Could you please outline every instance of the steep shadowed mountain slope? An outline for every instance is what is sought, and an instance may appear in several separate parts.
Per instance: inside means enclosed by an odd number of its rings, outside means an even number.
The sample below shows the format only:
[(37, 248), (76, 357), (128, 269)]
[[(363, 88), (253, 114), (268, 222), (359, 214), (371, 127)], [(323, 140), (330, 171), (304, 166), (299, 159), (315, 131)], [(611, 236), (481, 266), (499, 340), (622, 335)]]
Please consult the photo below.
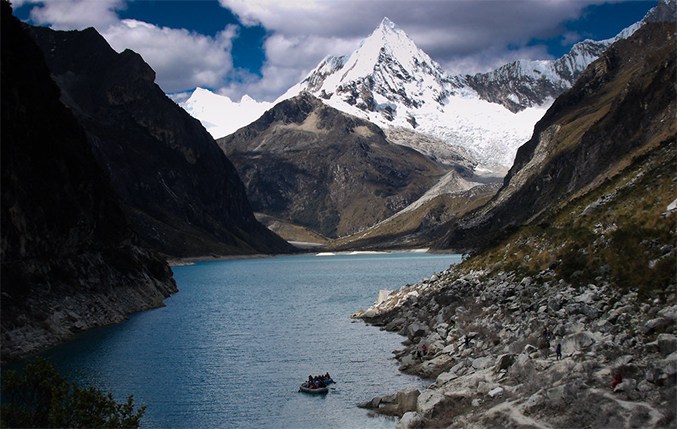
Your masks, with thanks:
[(1, 242), (1, 337), (3, 361), (14, 359), (64, 340), (82, 329), (118, 322), (131, 312), (161, 306), (164, 298), (177, 290), (170, 268), (158, 255), (140, 246), (105, 175), (97, 164), (84, 131), (72, 114), (59, 100), (59, 89), (50, 78), (42, 53), (12, 13), (10, 6), (3, 0), (1, 15), (2, 93)]
[(617, 42), (586, 70), (573, 88), (558, 98), (545, 116), (536, 126), (532, 139), (519, 149), (514, 166), (505, 179), (504, 186), (490, 203), (450, 226), (450, 231), (438, 244), (443, 247), (470, 248), (481, 246), (513, 227), (529, 223), (537, 223), (568, 202), (592, 191), (633, 163), (638, 158), (667, 144), (675, 144), (675, 43), (673, 23), (652, 23), (644, 26), (628, 39)]
[(276, 105), (255, 122), (231, 135), (218, 140), (220, 146), (233, 162), (244, 181), (249, 198), (255, 211), (308, 228), (326, 237), (334, 238), (362, 230), (402, 209), (421, 196), (451, 168), (437, 163), (414, 150), (387, 142), (381, 129), (369, 122), (343, 113), (324, 104), (314, 96), (305, 93)]
[(44, 54), (53, 78), (61, 89), (63, 102), (71, 109), (85, 129), (95, 157), (109, 177), (113, 187), (122, 202), (123, 209), (143, 242), (165, 254), (173, 256), (193, 256), (215, 254), (279, 253), (289, 251), (290, 246), (255, 220), (240, 180), (234, 168), (202, 126), (166, 96), (154, 82), (155, 74), (139, 55), (129, 50), (117, 54), (94, 29), (67, 32), (35, 27), (30, 30)]

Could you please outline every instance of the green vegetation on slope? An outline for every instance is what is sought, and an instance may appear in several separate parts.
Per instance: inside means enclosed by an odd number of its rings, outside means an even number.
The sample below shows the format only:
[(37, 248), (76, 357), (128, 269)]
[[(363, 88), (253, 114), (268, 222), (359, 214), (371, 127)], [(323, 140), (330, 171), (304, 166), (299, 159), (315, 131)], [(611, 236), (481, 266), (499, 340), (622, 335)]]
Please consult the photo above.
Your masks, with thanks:
[(677, 277), (674, 236), (676, 225), (677, 213), (667, 211), (667, 207), (675, 198), (676, 169), (677, 159), (674, 139), (670, 139), (648, 155), (642, 155), (631, 161), (629, 166), (591, 191), (579, 196), (554, 212), (541, 218), (539, 222), (516, 229), (499, 243), (483, 251), (464, 263), (470, 269), (493, 267), (494, 271), (513, 270), (528, 275), (550, 268), (561, 278), (574, 284), (583, 284), (600, 281), (608, 281), (624, 289), (636, 289), (645, 296), (669, 292), (668, 287)]
[(439, 230), (440, 226), (460, 217), (487, 202), (496, 192), (498, 184), (476, 186), (466, 191), (461, 191), (450, 193), (443, 193), (432, 198), (413, 209), (401, 211), (387, 219), (366, 230), (333, 241), (327, 248), (332, 250), (367, 249), (428, 248)]
[(68, 383), (45, 359), (38, 359), (28, 364), (22, 373), (10, 371), (3, 374), (0, 427), (43, 428), (66, 428), (138, 428), (146, 407), (142, 406), (135, 410), (133, 397), (129, 396), (124, 403), (117, 403), (110, 392), (106, 394), (95, 388), (84, 388), (72, 383)]

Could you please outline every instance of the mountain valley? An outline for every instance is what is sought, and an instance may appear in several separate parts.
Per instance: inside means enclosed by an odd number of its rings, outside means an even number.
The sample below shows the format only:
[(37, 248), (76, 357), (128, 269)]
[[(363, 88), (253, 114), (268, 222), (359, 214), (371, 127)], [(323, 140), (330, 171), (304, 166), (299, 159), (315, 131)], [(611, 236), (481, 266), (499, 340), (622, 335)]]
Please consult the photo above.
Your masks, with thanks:
[(254, 210), (285, 221), (308, 228), (323, 236), (331, 239), (357, 232), (388, 217), (416, 200), (438, 181), (451, 167), (438, 163), (411, 149), (388, 142), (382, 130), (370, 122), (345, 114), (322, 103), (318, 98), (306, 93), (279, 103), (255, 122), (231, 135), (218, 140), (218, 144), (233, 162), (242, 178)]
[[(399, 28), (386, 17), (351, 55), (343, 57), (328, 56), (304, 79), (277, 99), (278, 104), (300, 93), (313, 94), (325, 104), (359, 118), (367, 119), (380, 127), (389, 142), (413, 149), (440, 164), (460, 173), (462, 179), (474, 186), (487, 184), (468, 194), (465, 185), (450, 188), (447, 183), (460, 183), (455, 180), (433, 186), (426, 192), (425, 202), (418, 202), (385, 224), (381, 223), (396, 213), (386, 212), (378, 216), (370, 215), (350, 220), (356, 227), (340, 229), (330, 233), (294, 216), (281, 215), (278, 208), (269, 208), (248, 190), (250, 199), (257, 200), (255, 211), (298, 226), (286, 229), (288, 241), (304, 241), (292, 232), (307, 227), (331, 240), (340, 239), (328, 247), (339, 249), (366, 246), (370, 248), (399, 248), (411, 245), (429, 247), (431, 239), (437, 242), (444, 229), (438, 229), (442, 223), (449, 223), (487, 201), (509, 170), (519, 146), (528, 141), (538, 120), (542, 118), (557, 96), (572, 86), (588, 66), (616, 41), (625, 39), (646, 24), (670, 16), (668, 3), (661, 2), (640, 21), (610, 39), (601, 41), (586, 40), (575, 45), (569, 53), (554, 61), (515, 61), (491, 72), (451, 76), (446, 73)], [(199, 88), (183, 106), (198, 118), (215, 134), (223, 131), (225, 122), (219, 118), (215, 100), (221, 100), (224, 109), (221, 118), (229, 118), (231, 129), (240, 125), (258, 109), (260, 113), (272, 107), (264, 103), (257, 104), (247, 97), (242, 103), (242, 123), (234, 102)], [(403, 210), (414, 201), (408, 195), (398, 209)], [(440, 207), (457, 206), (452, 215)], [(236, 165), (241, 161), (226, 151)], [(300, 195), (292, 197), (290, 193), (287, 199), (303, 199)], [(325, 212), (314, 217), (326, 218)], [(440, 216), (434, 212), (446, 212)]]
[[(396, 290), (380, 290), (373, 306), (356, 312), (353, 317), (403, 336), (402, 349), (393, 352), (401, 370), (432, 382), (425, 388), (389, 392), (359, 405), (374, 412), (398, 417), (397, 429), (436, 427), (674, 427), (677, 419), (677, 68), (676, 1), (662, 0), (640, 21), (609, 40), (580, 42), (566, 55), (553, 61), (516, 61), (487, 73), (449, 75), (387, 17), (348, 57), (329, 56), (272, 104), (245, 97), (237, 103), (199, 87), (180, 107), (157, 86), (153, 69), (134, 51), (115, 52), (97, 30), (61, 31), (21, 23), (2, 0), (2, 76), (1, 332), (3, 364), (43, 351), (88, 329), (122, 321), (133, 312), (159, 307), (178, 289), (167, 258), (245, 257), (310, 252), (299, 259), (331, 273), (332, 252), (424, 249), (453, 255), (454, 266)], [(265, 279), (245, 260), (234, 273), (228, 260), (217, 274), (195, 271), (219, 293), (211, 296), (196, 282), (204, 307), (183, 311), (206, 327), (205, 337), (189, 332), (196, 349), (178, 349), (185, 356), (203, 352), (199, 343), (222, 338), (197, 372), (222, 371), (221, 363), (234, 361), (231, 348), (247, 353), (241, 342), (265, 329), (274, 338), (278, 332), (255, 317), (241, 317), (238, 306), (257, 308), (258, 302), (229, 300), (234, 282), (267, 303), (273, 325), (279, 313), (294, 314), (302, 304), (315, 323), (331, 324), (311, 312), (319, 298), (312, 279), (283, 305), (277, 301), (284, 258), (272, 258)], [(344, 298), (329, 280), (324, 309)], [(233, 335), (222, 319), (224, 314), (243, 320)], [(293, 323), (290, 337), (312, 333), (312, 326)], [(361, 278), (345, 284), (365, 282), (369, 294), (381, 287)], [(373, 254), (373, 271), (386, 271)], [(197, 392), (214, 395), (213, 382)], [(408, 271), (404, 256), (393, 263)], [(293, 275), (287, 284), (301, 285)]]
[(360, 406), (385, 414), (401, 416), (397, 429), (431, 427), (628, 427), (665, 428), (675, 426), (677, 390), (677, 273), (675, 237), (677, 209), (675, 186), (677, 179), (677, 97), (674, 22), (646, 24), (628, 39), (616, 42), (584, 72), (573, 88), (559, 97), (535, 130), (533, 138), (518, 151), (517, 160), (498, 193), (489, 203), (454, 222), (440, 245), (475, 250), (465, 262), (397, 291), (382, 290), (373, 306), (353, 316), (405, 336), (404, 348), (394, 352), (404, 371), (436, 380), (425, 390), (408, 389), (374, 398)]

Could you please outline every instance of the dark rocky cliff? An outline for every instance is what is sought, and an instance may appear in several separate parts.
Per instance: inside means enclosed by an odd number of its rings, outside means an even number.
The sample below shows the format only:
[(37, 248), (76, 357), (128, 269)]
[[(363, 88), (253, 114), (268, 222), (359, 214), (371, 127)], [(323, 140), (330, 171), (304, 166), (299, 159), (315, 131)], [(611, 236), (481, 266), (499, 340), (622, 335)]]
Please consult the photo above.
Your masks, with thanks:
[(305, 93), (276, 105), (255, 122), (231, 135), (218, 140), (219, 145), (234, 163), (244, 182), (254, 210), (307, 227), (327, 237), (334, 238), (362, 230), (402, 209), (426, 192), (450, 167), (441, 165), (412, 149), (389, 143), (382, 130), (370, 122), (348, 115), (326, 105), (310, 94)]
[(2, 361), (9, 360), (61, 341), (81, 330), (122, 320), (128, 313), (162, 305), (163, 299), (177, 290), (170, 268), (158, 255), (141, 247), (116, 199), (107, 179), (96, 163), (84, 131), (72, 114), (59, 100), (59, 90), (51, 79), (40, 50), (12, 14), (9, 4), (2, 1), (2, 58), (1, 199), (1, 279)]
[(631, 163), (633, 159), (665, 142), (675, 139), (675, 90), (674, 23), (649, 23), (630, 38), (616, 43), (586, 70), (572, 89), (560, 96), (535, 128), (532, 139), (519, 149), (514, 165), (506, 177), (503, 188), (489, 204), (449, 226), (449, 232), (437, 245), (459, 249), (478, 248), (501, 236), (514, 227), (529, 223), (535, 223), (568, 201), (595, 188)]
[(233, 167), (201, 124), (169, 99), (154, 82), (155, 74), (139, 55), (129, 50), (117, 54), (94, 29), (64, 32), (35, 27), (30, 32), (44, 54), (52, 76), (62, 91), (62, 100), (73, 112), (84, 128), (96, 159), (109, 178), (126, 214), (143, 242), (168, 256), (193, 256), (290, 252), (292, 247), (255, 220), (241, 181)]

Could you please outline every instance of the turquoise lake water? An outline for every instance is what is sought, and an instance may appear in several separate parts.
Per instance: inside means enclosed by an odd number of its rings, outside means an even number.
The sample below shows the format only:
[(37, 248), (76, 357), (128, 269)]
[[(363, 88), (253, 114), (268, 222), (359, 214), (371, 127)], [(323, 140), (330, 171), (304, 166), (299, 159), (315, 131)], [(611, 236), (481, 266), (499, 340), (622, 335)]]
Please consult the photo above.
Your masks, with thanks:
[[(391, 351), (402, 348), (403, 337), (349, 318), (352, 313), (373, 303), (380, 289), (395, 289), (443, 270), (460, 261), (460, 255), (434, 255), (414, 253), (395, 253), (386, 255), (289, 256), (201, 263), (173, 268), (180, 292), (166, 300), (166, 307), (137, 314), (121, 324), (88, 332), (72, 342), (50, 351), (47, 356), (64, 375), (81, 383), (112, 391), (119, 401), (133, 393), (136, 403), (149, 406), (141, 424), (147, 428), (392, 428), (397, 421), (383, 417), (370, 417), (367, 411), (354, 406), (376, 396), (393, 393), (405, 387), (424, 387), (426, 382), (399, 372)], [(298, 393), (299, 384), (310, 375), (330, 372), (337, 382), (325, 397)]]

